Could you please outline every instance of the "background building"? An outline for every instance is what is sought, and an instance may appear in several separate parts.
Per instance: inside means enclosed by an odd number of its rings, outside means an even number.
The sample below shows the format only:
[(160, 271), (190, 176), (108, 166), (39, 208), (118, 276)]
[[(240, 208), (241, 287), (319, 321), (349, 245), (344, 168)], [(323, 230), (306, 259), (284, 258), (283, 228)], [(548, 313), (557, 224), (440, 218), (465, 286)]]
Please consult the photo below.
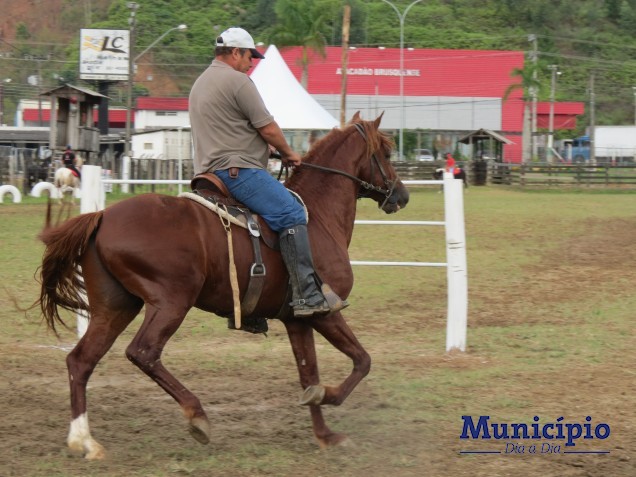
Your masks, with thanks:
[[(346, 119), (359, 110), (364, 118), (371, 119), (383, 114), (382, 127), (395, 133), (403, 126), (405, 131), (417, 131), (417, 146), (441, 153), (455, 150), (458, 139), (475, 130), (486, 129), (498, 132), (512, 142), (503, 149), (503, 160), (507, 162), (522, 162), (525, 101), (522, 88), (509, 88), (518, 81), (512, 71), (524, 67), (524, 51), (404, 49), (403, 95), (400, 95), (400, 48), (375, 48), (351, 48), (348, 52), (346, 87)], [(335, 118), (340, 117), (341, 97), (343, 75), (342, 52), (341, 47), (327, 47), (325, 59), (311, 52), (307, 90), (315, 100)], [(133, 106), (133, 133), (153, 130), (189, 127), (188, 98), (138, 97)], [(20, 102), (16, 116), (16, 125), (27, 126), (49, 125), (49, 101)], [(583, 113), (583, 103), (554, 103), (554, 130), (575, 128), (577, 116)], [(302, 52), (301, 47), (290, 47), (279, 50), (286, 66), (298, 81), (301, 77), (300, 59)], [(125, 127), (125, 109), (109, 107), (109, 128), (111, 133), (122, 133)], [(539, 102), (537, 109), (537, 128), (548, 128), (550, 104)], [(284, 74), (282, 70), (279, 77), (274, 71), (267, 80), (275, 83)], [(286, 89), (278, 87), (281, 102), (286, 100)], [(537, 142), (541, 143), (546, 133), (537, 135)], [(413, 151), (404, 149), (405, 156), (409, 157)]]

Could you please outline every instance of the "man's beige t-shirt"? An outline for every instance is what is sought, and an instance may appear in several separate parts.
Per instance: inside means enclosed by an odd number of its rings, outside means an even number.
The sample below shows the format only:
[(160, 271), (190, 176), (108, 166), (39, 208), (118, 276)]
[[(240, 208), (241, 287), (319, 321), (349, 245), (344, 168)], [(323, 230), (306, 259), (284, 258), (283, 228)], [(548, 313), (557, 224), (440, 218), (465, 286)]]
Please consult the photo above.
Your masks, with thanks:
[(218, 60), (214, 60), (195, 82), (189, 95), (189, 110), (194, 148), (194, 173), (211, 172), (232, 167), (247, 168), (267, 168), (269, 149), (267, 143), (256, 130), (271, 123), (274, 119), (265, 106), (257, 88), (247, 74), (235, 70), (230, 66)]

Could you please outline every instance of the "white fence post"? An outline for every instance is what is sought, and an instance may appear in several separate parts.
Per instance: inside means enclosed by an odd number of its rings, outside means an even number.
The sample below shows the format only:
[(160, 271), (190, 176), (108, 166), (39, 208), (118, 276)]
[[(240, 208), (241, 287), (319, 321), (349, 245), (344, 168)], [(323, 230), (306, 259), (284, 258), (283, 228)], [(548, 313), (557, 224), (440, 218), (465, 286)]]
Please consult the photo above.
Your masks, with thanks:
[[(98, 166), (82, 165), (81, 198), (80, 213), (96, 212), (105, 208), (105, 195), (104, 186), (102, 180), (102, 168)], [(77, 319), (77, 332), (79, 339), (84, 335), (88, 326), (88, 312), (82, 310), (78, 310), (76, 315)]]
[(463, 352), (466, 347), (467, 325), (467, 267), (464, 216), (463, 193), (463, 181), (454, 179), (453, 173), (444, 173), (444, 183), (445, 207), (447, 266), (448, 296), (447, 329), (446, 352), (457, 349)]
[(81, 200), (80, 213), (86, 213), (93, 212), (105, 209), (105, 196), (104, 185), (102, 179), (102, 168), (99, 166), (83, 165), (81, 172), (82, 176), (81, 185)]
[[(121, 168), (122, 180), (126, 181), (130, 179), (131, 160), (130, 156), (122, 155), (122, 161)], [(121, 187), (121, 193), (129, 193), (129, 183), (123, 183)]]

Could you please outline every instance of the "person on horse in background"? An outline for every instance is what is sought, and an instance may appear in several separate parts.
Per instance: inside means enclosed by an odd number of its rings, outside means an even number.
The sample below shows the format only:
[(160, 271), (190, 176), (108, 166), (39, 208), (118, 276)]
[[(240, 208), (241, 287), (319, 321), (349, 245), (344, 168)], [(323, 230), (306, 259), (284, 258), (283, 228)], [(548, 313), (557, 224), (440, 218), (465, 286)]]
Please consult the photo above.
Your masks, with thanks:
[(212, 172), (221, 179), (233, 197), (261, 216), (271, 229), (279, 234), (281, 254), (289, 274), (292, 288), (292, 309), (295, 317), (307, 317), (339, 311), (348, 304), (337, 296), (327, 284), (322, 284), (314, 269), (307, 227), (307, 220), (304, 208), (292, 194), (267, 171), (268, 158), (275, 149), (281, 154), (283, 164), (298, 167), (302, 161), (300, 155), (291, 149), (279, 126), (267, 109), (255, 85), (246, 73), (252, 68), (252, 58), (265, 59), (257, 50), (251, 36), (245, 29), (232, 27), (220, 34), (216, 40), (215, 59), (193, 84), (189, 97), (189, 110), (194, 148), (194, 174)]
[(63, 164), (74, 172), (81, 181), (81, 175), (80, 171), (76, 168), (75, 163), (75, 155), (72, 150), (71, 145), (67, 145), (66, 149), (63, 154), (62, 157)]
[(445, 171), (454, 174), (456, 165), (455, 164), (455, 160), (451, 154), (452, 153), (446, 153), (446, 160)]

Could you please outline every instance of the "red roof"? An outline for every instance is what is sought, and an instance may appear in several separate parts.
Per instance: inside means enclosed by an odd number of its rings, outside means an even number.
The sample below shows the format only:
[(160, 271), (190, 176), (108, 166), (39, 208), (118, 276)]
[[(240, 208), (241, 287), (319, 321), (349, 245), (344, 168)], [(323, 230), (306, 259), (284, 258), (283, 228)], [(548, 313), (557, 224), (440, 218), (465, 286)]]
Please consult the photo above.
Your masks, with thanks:
[[(125, 123), (126, 119), (126, 109), (109, 109), (108, 113), (109, 123)], [(39, 109), (33, 108), (28, 108), (23, 110), (23, 121), (39, 121)], [(47, 122), (50, 121), (50, 108), (42, 108), (42, 120)], [(94, 123), (98, 121), (98, 111), (96, 108), (93, 112)]]
[[(38, 121), (40, 118), (39, 113), (39, 109), (23, 109), (23, 121)], [(50, 110), (42, 108), (42, 120), (48, 122), (50, 119)]]
[[(554, 102), (554, 113), (558, 114), (567, 115), (565, 114), (574, 115), (580, 115), (584, 113), (584, 102)], [(537, 115), (544, 114), (549, 115), (550, 107), (550, 102), (537, 102)]]
[[(584, 114), (584, 103), (580, 102), (554, 102), (554, 110), (553, 125), (555, 130), (564, 129), (572, 129), (576, 128), (576, 124), (577, 116)], [(537, 102), (537, 128), (549, 128), (550, 102)]]
[(137, 97), (137, 109), (142, 110), (176, 111), (188, 111), (188, 97)]

